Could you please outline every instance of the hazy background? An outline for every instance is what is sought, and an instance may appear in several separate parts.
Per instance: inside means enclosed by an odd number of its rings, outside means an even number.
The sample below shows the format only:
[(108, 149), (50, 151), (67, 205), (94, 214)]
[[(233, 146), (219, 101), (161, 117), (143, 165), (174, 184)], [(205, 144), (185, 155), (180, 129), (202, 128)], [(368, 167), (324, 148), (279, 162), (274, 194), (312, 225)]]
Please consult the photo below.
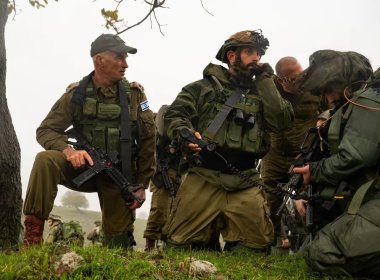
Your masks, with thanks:
[[(154, 22), (152, 29), (149, 21), (120, 35), (128, 44), (138, 49), (137, 55), (129, 55), (126, 76), (130, 81), (138, 81), (144, 85), (151, 108), (155, 111), (163, 104), (170, 104), (183, 86), (192, 81), (200, 79), (204, 68), (209, 62), (220, 63), (214, 58), (222, 43), (235, 32), (248, 29), (262, 29), (264, 36), (269, 39), (270, 47), (261, 62), (269, 62), (273, 67), (280, 57), (289, 55), (297, 57), (305, 68), (308, 66), (308, 58), (311, 53), (321, 49), (350, 50), (359, 52), (368, 57), (375, 69), (379, 67), (380, 61), (378, 36), (380, 24), (380, 0), (322, 0), (316, 1), (294, 0), (283, 1), (268, 0), (264, 1), (246, 0), (203, 0), (203, 4), (212, 15), (203, 10), (200, 0), (167, 0), (168, 9), (161, 9), (156, 12), (165, 36), (162, 36)], [(47, 8), (38, 10), (29, 5), (27, 1), (17, 0), (17, 17), (9, 17), (6, 29), (7, 66), (7, 98), (16, 132), (21, 146), (22, 161), (21, 165), (23, 192), (24, 198), (30, 171), (36, 154), (41, 148), (35, 139), (35, 130), (55, 102), (64, 92), (68, 84), (79, 80), (92, 70), (92, 61), (89, 54), (91, 42), (102, 33), (114, 33), (106, 30), (100, 12), (101, 7), (113, 7), (113, 1), (68, 0), (52, 1)], [(148, 12), (148, 7), (140, 1), (127, 1), (127, 10), (119, 14), (127, 19), (130, 26), (141, 19)], [(97, 194), (87, 195), (90, 202), (90, 209), (99, 210)], [(60, 198), (67, 188), (60, 186), (56, 204), (60, 204)], [(149, 199), (137, 213), (149, 212)]]

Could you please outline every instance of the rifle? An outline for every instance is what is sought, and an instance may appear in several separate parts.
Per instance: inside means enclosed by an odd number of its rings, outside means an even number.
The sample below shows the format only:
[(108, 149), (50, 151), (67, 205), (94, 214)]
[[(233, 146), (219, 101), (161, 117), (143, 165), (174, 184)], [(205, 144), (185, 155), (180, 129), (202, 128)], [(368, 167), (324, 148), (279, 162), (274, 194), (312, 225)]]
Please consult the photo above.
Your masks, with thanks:
[(93, 166), (87, 166), (87, 169), (72, 180), (73, 185), (78, 188), (83, 184), (101, 172), (105, 172), (119, 187), (121, 191), (121, 196), (127, 203), (131, 203), (135, 200), (140, 203), (145, 202), (132, 192), (138, 189), (136, 185), (132, 185), (125, 177), (122, 173), (115, 165), (121, 163), (117, 156), (117, 153), (110, 153), (108, 154), (100, 148), (96, 148), (90, 145), (85, 137), (74, 127), (66, 131), (68, 138), (75, 139), (77, 142), (67, 141), (67, 143), (72, 145), (76, 149), (81, 149), (87, 151), (94, 163)]
[[(158, 158), (157, 161), (157, 169), (156, 173), (151, 179), (154, 184), (158, 187), (164, 186), (169, 192), (172, 198), (173, 197), (174, 198), (176, 194), (176, 189), (171, 179), (168, 174), (169, 167), (168, 162), (168, 160), (164, 158)], [(158, 176), (156, 175), (161, 175), (162, 180), (156, 177)]]
[[(311, 161), (318, 160), (327, 155), (327, 150), (328, 144), (323, 139), (320, 135), (318, 128), (311, 127), (307, 132), (301, 145), (299, 154), (296, 157), (293, 163), (289, 169), (289, 173), (292, 174), (288, 183), (284, 185), (280, 184), (278, 186), (285, 190), (287, 194), (284, 196), (283, 201), (276, 213), (277, 216), (280, 216), (282, 211), (286, 204), (289, 199), (293, 199), (299, 197), (299, 190), (303, 182), (301, 174), (293, 173), (294, 167), (303, 166)], [(311, 192), (312, 188), (308, 186), (307, 191), (308, 200), (312, 198), (312, 194)], [(310, 202), (307, 210), (308, 214), (312, 214), (313, 210)], [(311, 144), (306, 146), (309, 140)]]

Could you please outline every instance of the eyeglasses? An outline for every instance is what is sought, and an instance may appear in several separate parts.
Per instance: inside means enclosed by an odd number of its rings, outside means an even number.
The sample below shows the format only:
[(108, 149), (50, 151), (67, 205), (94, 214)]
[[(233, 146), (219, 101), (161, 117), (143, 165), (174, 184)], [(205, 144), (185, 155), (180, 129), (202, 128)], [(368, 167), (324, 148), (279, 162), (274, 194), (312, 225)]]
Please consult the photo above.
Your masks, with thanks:
[(292, 78), (285, 77), (281, 77), (277, 76), (277, 77), (280, 81), (285, 83), (294, 85), (296, 80), (296, 77)]

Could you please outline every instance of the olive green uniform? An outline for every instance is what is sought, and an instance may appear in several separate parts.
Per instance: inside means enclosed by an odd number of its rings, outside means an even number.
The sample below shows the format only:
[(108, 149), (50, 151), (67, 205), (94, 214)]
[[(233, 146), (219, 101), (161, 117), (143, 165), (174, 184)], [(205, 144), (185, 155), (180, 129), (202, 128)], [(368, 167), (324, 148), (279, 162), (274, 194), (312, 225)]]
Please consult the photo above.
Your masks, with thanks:
[[(149, 215), (147, 222), (146, 228), (144, 232), (144, 238), (148, 238), (154, 240), (163, 240), (164, 238), (162, 232), (162, 230), (167, 220), (168, 215), (170, 210), (172, 199), (169, 191), (164, 187), (157, 187), (152, 181), (150, 185), (150, 190), (152, 193), (152, 197)], [(174, 178), (176, 173), (174, 170), (170, 170), (174, 174)]]
[[(261, 162), (261, 176), (265, 185), (276, 190), (278, 183), (287, 183), (290, 178), (288, 172), (290, 167), (300, 150), (300, 146), (304, 138), (307, 131), (310, 127), (315, 127), (317, 122), (317, 117), (321, 112), (321, 105), (320, 98), (309, 93), (303, 93), (291, 94), (280, 90), (281, 96), (292, 103), (295, 117), (294, 124), (291, 128), (279, 133), (270, 133), (270, 147), (269, 151), (264, 157)], [(280, 236), (280, 218), (275, 215), (282, 202), (282, 197), (267, 193), (266, 192), (268, 204), (271, 214), (271, 218), (275, 228), (275, 235)]]
[[(316, 233), (310, 243), (305, 244), (303, 252), (308, 263), (316, 270), (333, 274), (340, 274), (380, 279), (380, 182), (379, 178), (380, 164), (380, 68), (372, 77), (372, 68), (367, 58), (360, 54), (353, 52), (341, 52), (330, 50), (322, 50), (314, 53), (310, 56), (310, 66), (302, 74), (299, 79), (300, 86), (308, 90), (322, 91), (326, 89), (333, 89), (337, 93), (344, 94), (336, 104), (336, 108), (330, 120), (324, 127), (328, 128), (327, 138), (330, 155), (317, 162), (310, 162), (309, 167), (314, 194), (333, 201), (334, 196), (342, 196), (348, 205), (343, 214), (337, 217)], [(367, 83), (362, 82), (370, 77)], [(349, 98), (349, 103), (345, 97)]]
[(155, 118), (157, 142), (156, 143), (156, 149), (157, 165), (156, 172), (150, 183), (150, 190), (152, 193), (152, 197), (150, 211), (145, 231), (144, 232), (144, 238), (152, 240), (163, 240), (167, 239), (162, 235), (162, 230), (166, 222), (172, 203), (172, 195), (170, 192), (163, 179), (162, 172), (166, 172), (171, 182), (173, 189), (172, 191), (176, 191), (178, 187), (179, 174), (177, 172), (179, 161), (179, 156), (175, 153), (170, 153), (170, 139), (167, 137), (163, 127), (164, 125), (164, 115), (169, 105), (162, 105)]
[[(273, 227), (269, 217), (269, 213), (262, 190), (252, 186), (252, 182), (248, 182), (233, 174), (222, 160), (211, 153), (206, 155), (202, 153), (202, 167), (191, 167), (179, 189), (176, 197), (165, 228), (169, 238), (168, 242), (172, 245), (183, 245), (192, 244), (201, 246), (209, 241), (212, 230), (212, 225), (216, 223), (225, 241), (255, 249), (265, 249), (273, 240)], [(260, 182), (259, 174), (254, 167), (255, 159), (260, 158), (267, 152), (266, 131), (273, 131), (278, 132), (291, 126), (293, 115), (292, 107), (288, 102), (281, 98), (277, 91), (272, 78), (264, 75), (253, 80), (250, 88), (245, 91), (246, 100), (237, 102), (235, 107), (255, 116), (255, 123), (253, 127), (247, 128), (234, 122), (231, 113), (211, 141), (217, 142), (217, 151), (226, 157), (228, 161), (241, 170), (255, 182)], [(174, 138), (178, 136), (178, 130), (184, 127), (203, 133), (227, 99), (236, 88), (230, 81), (227, 69), (210, 63), (204, 70), (204, 79), (195, 82), (184, 87), (165, 115), (165, 124), (169, 137)], [(214, 83), (212, 76), (216, 77), (223, 89)]]
[(59, 226), (62, 225), (62, 222), (58, 221), (53, 221), (53, 224), (49, 227), (49, 231), (47, 236), (45, 240), (46, 245), (47, 244), (51, 244), (58, 240), (58, 236), (60, 232)]
[[(77, 190), (70, 181), (85, 170), (74, 170), (62, 152), (67, 146), (67, 136), (63, 133), (71, 124), (85, 120), (90, 124), (92, 112), (89, 108), (87, 100), (83, 107), (73, 102), (72, 99), (74, 92), (78, 86), (78, 82), (69, 86), (63, 96), (58, 100), (37, 130), (37, 141), (47, 150), (37, 154), (31, 173), (24, 206), (24, 215), (34, 215), (41, 219), (46, 219), (52, 209), (57, 192), (57, 185), (60, 184), (77, 191), (90, 192), (97, 192), (102, 212), (103, 227), (106, 236), (118, 236), (132, 233), (135, 214), (124, 201), (121, 196), (119, 187), (106, 175), (101, 173), (86, 182)], [(143, 106), (146, 97), (142, 86), (134, 82), (130, 84), (129, 105), (129, 111), (131, 134), (136, 141), (132, 159), (132, 184), (143, 184), (146, 189), (150, 178), (153, 174), (155, 166), (155, 134), (153, 112)], [(104, 90), (97, 85), (92, 78), (86, 90), (86, 94), (91, 96), (93, 107), (108, 104), (120, 104), (116, 85), (108, 90)], [(101, 140), (104, 135), (98, 137), (94, 134), (92, 141), (93, 145), (97, 140)], [(116, 122), (120, 122), (120, 116), (113, 116)], [(107, 118), (107, 111), (105, 110), (102, 118)], [(87, 136), (89, 131), (82, 131)]]

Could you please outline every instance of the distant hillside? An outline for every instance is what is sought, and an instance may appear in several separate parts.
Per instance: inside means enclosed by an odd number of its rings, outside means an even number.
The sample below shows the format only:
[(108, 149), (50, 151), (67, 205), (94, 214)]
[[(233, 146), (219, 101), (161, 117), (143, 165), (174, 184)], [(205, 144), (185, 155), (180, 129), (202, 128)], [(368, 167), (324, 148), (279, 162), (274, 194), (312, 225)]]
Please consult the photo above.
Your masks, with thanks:
[[(79, 221), (87, 235), (94, 227), (94, 220), (101, 220), (101, 213), (97, 211), (93, 211), (83, 210), (79, 211), (74, 208), (59, 206), (54, 205), (53, 209), (51, 213), (61, 216), (63, 222), (73, 220)], [(145, 229), (147, 221), (142, 219), (136, 219), (135, 224), (135, 229), (134, 234), (137, 245), (136, 248), (144, 248), (145, 244), (145, 240), (143, 238), (143, 233)], [(48, 227), (46, 222), (45, 224), (44, 233), (44, 238), (48, 232)], [(85, 245), (89, 245), (89, 242), (85, 237)]]

